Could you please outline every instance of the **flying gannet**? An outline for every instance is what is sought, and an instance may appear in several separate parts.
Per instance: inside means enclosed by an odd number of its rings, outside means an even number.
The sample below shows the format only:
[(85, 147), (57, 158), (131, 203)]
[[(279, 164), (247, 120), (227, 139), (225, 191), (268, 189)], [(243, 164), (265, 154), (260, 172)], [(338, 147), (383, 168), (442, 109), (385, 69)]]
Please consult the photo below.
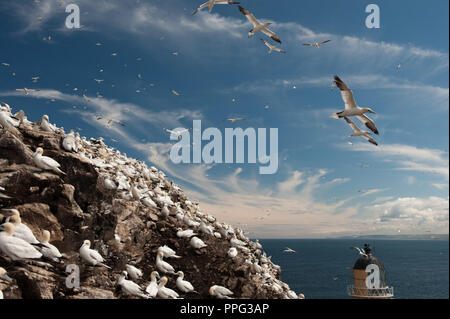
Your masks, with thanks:
[(126, 124), (119, 120), (112, 119), (101, 116), (98, 116), (97, 119), (98, 121), (103, 120), (105, 120), (106, 121), (108, 126), (112, 124), (113, 123), (119, 124), (120, 125), (124, 127), (126, 126)]
[(179, 298), (179, 297), (178, 293), (171, 289), (165, 287), (166, 283), (167, 283), (168, 279), (167, 277), (163, 276), (158, 286), (158, 290), (157, 295), (158, 296), (164, 299), (175, 299)]
[(0, 250), (7, 256), (13, 260), (32, 259), (37, 259), (42, 257), (42, 254), (34, 247), (31, 244), (20, 238), (14, 237), (15, 228), (13, 224), (8, 222), (4, 224), (0, 225)]
[(157, 295), (158, 291), (158, 285), (156, 277), (160, 277), (159, 273), (157, 271), (153, 271), (151, 274), (151, 281), (149, 285), (147, 286), (146, 291), (149, 296), (153, 298)]
[(282, 252), (287, 253), (296, 253), (296, 251), (288, 247), (286, 247), (286, 249)]
[(286, 51), (279, 48), (271, 44), (267, 41), (263, 39), (260, 40), (269, 48), (269, 54), (273, 52), (271, 51), (276, 51), (282, 53), (286, 53)]
[(23, 91), (25, 95), (29, 95), (29, 92), (36, 92), (41, 90), (37, 89), (30, 89), (24, 88), (22, 89), (16, 89), (16, 91)]
[(166, 128), (164, 128), (164, 130), (172, 135), (176, 136), (178, 140), (182, 138), (182, 134), (185, 132), (189, 132), (190, 128), (188, 128), (181, 130), (174, 131)]
[(194, 290), (194, 289), (193, 285), (189, 282), (185, 280), (184, 279), (184, 274), (182, 271), (178, 271), (177, 274), (179, 276), (176, 281), (176, 285), (179, 290), (184, 293), (196, 292)]
[(57, 173), (66, 175), (65, 174), (65, 173), (59, 169), (60, 165), (60, 164), (51, 158), (46, 156), (43, 156), (43, 149), (39, 147), (38, 147), (35, 152), (33, 156), (33, 160), (35, 165), (40, 168), (46, 170), (51, 170)]
[(345, 104), (345, 110), (338, 112), (333, 114), (332, 117), (337, 118), (341, 118), (347, 116), (347, 117), (352, 116), (356, 116), (360, 120), (371, 130), (378, 135), (379, 133), (373, 121), (363, 113), (369, 113), (376, 114), (371, 108), (363, 108), (359, 107), (356, 103), (352, 92), (342, 80), (338, 76), (334, 76), (334, 81), (339, 89), (340, 89), (342, 98)]
[(85, 240), (79, 250), (80, 257), (86, 262), (91, 265), (94, 266), (98, 265), (101, 266), (111, 269), (112, 268), (103, 263), (105, 260), (103, 258), (96, 250), (90, 249), (91, 245), (91, 243), (89, 240)]
[(235, 123), (237, 121), (241, 121), (246, 119), (242, 118), (231, 118), (226, 120), (231, 121), (231, 123)]
[(146, 295), (142, 288), (138, 285), (132, 281), (126, 279), (128, 274), (127, 271), (123, 271), (119, 277), (118, 281), (117, 282), (121, 287), (123, 292), (128, 295), (137, 296), (147, 299), (151, 298), (149, 297), (151, 296)]
[(331, 41), (332, 40), (326, 40), (321, 42), (305, 43), (302, 45), (307, 46), (311, 46), (317, 48), (318, 48), (322, 45)]
[(234, 294), (233, 292), (226, 288), (222, 286), (216, 285), (214, 285), (210, 287), (209, 292), (210, 295), (219, 299), (232, 299), (230, 296)]
[(350, 247), (350, 249), (353, 249), (358, 251), (359, 255), (366, 256), (364, 257), (368, 257), (366, 253), (361, 249), (357, 247)]
[(345, 120), (353, 130), (355, 132), (349, 136), (352, 137), (360, 136), (366, 139), (371, 143), (377, 146), (378, 144), (374, 139), (369, 136), (372, 133), (368, 131), (363, 131), (358, 128), (351, 120), (346, 117), (344, 117)]
[(239, 9), (253, 25), (253, 29), (250, 30), (248, 34), (249, 37), (259, 31), (263, 32), (263, 33), (271, 38), (275, 41), (281, 43), (281, 40), (277, 37), (275, 33), (268, 29), (266, 28), (273, 23), (269, 22), (263, 24), (258, 21), (254, 16), (254, 15), (247, 10), (240, 6), (239, 5)]
[(227, 4), (231, 5), (236, 4), (240, 4), (240, 2), (238, 2), (227, 0), (209, 0), (198, 7), (192, 14), (193, 15), (194, 15), (199, 11), (206, 7), (208, 7), (209, 12), (211, 13), (214, 5), (219, 4)]

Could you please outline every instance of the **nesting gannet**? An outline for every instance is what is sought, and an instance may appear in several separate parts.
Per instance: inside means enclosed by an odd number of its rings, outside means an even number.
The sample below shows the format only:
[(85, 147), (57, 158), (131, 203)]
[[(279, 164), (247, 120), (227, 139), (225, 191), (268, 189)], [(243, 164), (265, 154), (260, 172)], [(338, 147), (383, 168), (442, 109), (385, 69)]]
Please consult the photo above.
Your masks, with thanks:
[(59, 169), (60, 165), (60, 164), (51, 158), (46, 156), (43, 156), (43, 149), (39, 147), (38, 147), (35, 152), (33, 156), (33, 160), (35, 165), (40, 168), (46, 170), (51, 170), (57, 173), (66, 175), (66, 174)]
[(193, 236), (198, 235), (197, 233), (194, 233), (194, 231), (190, 229), (184, 230), (183, 230), (180, 228), (178, 228), (177, 231), (177, 237), (182, 238), (189, 238)]
[(236, 4), (240, 4), (240, 2), (238, 2), (227, 0), (208, 0), (208, 1), (199, 6), (192, 14), (193, 15), (194, 15), (199, 11), (206, 7), (208, 7), (209, 12), (211, 13), (214, 5), (219, 4), (227, 4), (231, 5)]
[(74, 131), (72, 130), (71, 129), (68, 135), (67, 134), (63, 141), (63, 148), (67, 151), (73, 152), (77, 152), (77, 149), (75, 140)]
[(18, 112), (14, 114), (14, 117), (18, 119), (19, 121), (19, 125), (22, 124), (26, 127), (30, 128), (32, 124), (33, 123), (29, 121), (25, 115), (24, 111), (23, 110), (19, 110)]
[(296, 251), (288, 247), (286, 247), (286, 249), (282, 252), (287, 253), (296, 253)]
[(157, 253), (156, 261), (156, 265), (157, 269), (161, 271), (162, 273), (166, 273), (175, 274), (175, 269), (168, 263), (163, 260), (163, 256), (164, 256), (163, 252), (159, 251)]
[(49, 122), (49, 118), (48, 115), (43, 115), (41, 121), (40, 129), (46, 132), (56, 132), (56, 127), (52, 124)]
[(196, 292), (194, 290), (194, 289), (193, 285), (189, 282), (185, 280), (184, 279), (184, 274), (182, 271), (178, 271), (177, 274), (179, 276), (176, 281), (176, 285), (179, 290), (184, 293)]
[(162, 209), (161, 208), (161, 213), (163, 217), (167, 218), (170, 214), (170, 212), (167, 205), (164, 205)]
[(231, 247), (228, 251), (228, 253), (227, 253), (229, 257), (233, 258), (237, 256), (238, 252), (236, 248), (235, 247)]
[(42, 257), (42, 254), (34, 247), (31, 244), (20, 238), (14, 237), (15, 228), (13, 224), (8, 222), (4, 224), (0, 225), (0, 250), (7, 256), (13, 260), (30, 259), (37, 259)]
[(200, 249), (208, 246), (202, 241), (202, 240), (197, 237), (192, 237), (190, 241), (190, 245), (194, 248), (196, 249)]
[(158, 252), (162, 252), (164, 258), (181, 258), (181, 256), (176, 255), (176, 252), (166, 245), (165, 245), (158, 248)]
[(141, 199), (141, 201), (145, 206), (153, 208), (157, 208), (158, 207), (154, 201), (150, 198), (149, 197), (145, 197)]
[(18, 120), (17, 122), (11, 118), (10, 114), (4, 111), (0, 111), (0, 124), (3, 129), (8, 130), (12, 132), (17, 135), (19, 132), (16, 128), (19, 124)]
[(42, 234), (42, 238), (41, 243), (43, 246), (37, 248), (43, 255), (44, 256), (56, 262), (59, 262), (61, 257), (63, 257), (59, 250), (53, 245), (49, 243), (50, 239), (50, 233), (48, 230), (44, 230)]
[(20, 238), (31, 244), (40, 244), (40, 242), (38, 241), (29, 227), (22, 223), (19, 211), (15, 209), (2, 209), (2, 212), (10, 216), (8, 222), (12, 223), (14, 226), (14, 237)]
[(373, 121), (363, 113), (369, 113), (376, 114), (371, 108), (363, 108), (359, 107), (356, 103), (352, 92), (342, 80), (338, 76), (334, 76), (334, 81), (339, 89), (340, 89), (342, 98), (345, 104), (345, 110), (338, 112), (333, 114), (332, 117), (337, 118), (341, 118), (347, 116), (347, 117), (351, 116), (355, 116), (367, 126), (371, 130), (376, 134), (380, 134), (379, 133)]
[(374, 139), (369, 136), (372, 133), (368, 131), (363, 131), (358, 128), (351, 120), (346, 117), (344, 117), (345, 120), (353, 130), (355, 132), (349, 136), (352, 137), (360, 136), (366, 139), (371, 143), (377, 146), (378, 144)]
[(175, 299), (179, 298), (179, 297), (178, 293), (171, 289), (165, 287), (166, 283), (167, 283), (168, 279), (167, 277), (163, 276), (158, 286), (158, 289), (157, 296), (164, 299)]
[(213, 235), (213, 230), (214, 228), (210, 226), (209, 227), (202, 221), (201, 220), (199, 230), (204, 233), (208, 235), (214, 236)]
[(254, 16), (254, 15), (247, 10), (240, 6), (239, 5), (239, 9), (253, 25), (253, 29), (250, 30), (248, 34), (249, 37), (259, 31), (263, 32), (263, 33), (271, 38), (275, 41), (281, 43), (281, 40), (277, 37), (275, 33), (268, 29), (266, 28), (273, 23), (269, 22), (263, 24), (258, 21)]
[(230, 296), (234, 294), (233, 292), (226, 288), (222, 286), (216, 285), (214, 285), (210, 287), (209, 292), (210, 295), (219, 299), (232, 299)]
[(129, 276), (134, 280), (139, 280), (143, 275), (142, 271), (134, 266), (132, 265), (127, 264), (126, 266), (126, 270)]
[(98, 265), (101, 266), (111, 269), (112, 268), (108, 266), (103, 263), (105, 261), (103, 258), (96, 250), (90, 249), (91, 245), (91, 243), (89, 240), (85, 240), (79, 250), (80, 257), (86, 262), (91, 265), (94, 266)]
[(302, 44), (305, 46), (311, 46), (317, 48), (318, 48), (322, 45), (331, 41), (332, 40), (324, 40), (326, 41), (322, 41), (318, 43), (319, 42), (307, 43)]
[(244, 246), (248, 245), (246, 243), (238, 239), (237, 240), (236, 234), (233, 234), (233, 236), (230, 240), (231, 245), (237, 247)]
[(160, 277), (158, 272), (157, 271), (153, 271), (151, 274), (151, 281), (149, 285), (148, 285), (146, 289), (146, 293), (152, 298), (156, 296), (158, 292), (158, 285), (156, 277)]
[(271, 51), (276, 51), (282, 53), (286, 53), (286, 51), (279, 48), (271, 44), (267, 41), (263, 39), (260, 40), (269, 48), (269, 54), (273, 52)]
[(128, 295), (137, 296), (147, 299), (151, 297), (147, 295), (146, 295), (142, 288), (138, 285), (132, 281), (126, 279), (128, 275), (127, 271), (123, 271), (119, 277), (118, 281), (117, 282), (121, 287), (123, 292)]

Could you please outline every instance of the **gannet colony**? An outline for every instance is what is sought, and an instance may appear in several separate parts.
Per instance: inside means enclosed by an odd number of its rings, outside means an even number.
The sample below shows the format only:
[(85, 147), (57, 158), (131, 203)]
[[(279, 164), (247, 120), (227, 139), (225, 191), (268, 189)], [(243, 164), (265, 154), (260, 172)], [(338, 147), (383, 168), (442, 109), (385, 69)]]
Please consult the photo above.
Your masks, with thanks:
[(245, 237), (242, 230), (223, 223), (201, 210), (199, 204), (189, 200), (178, 186), (169, 180), (163, 172), (105, 145), (102, 139), (87, 139), (72, 131), (68, 134), (52, 123), (46, 114), (40, 121), (29, 121), (22, 110), (14, 114), (9, 104), (1, 103), (0, 115), (0, 298), (69, 298), (73, 299), (88, 298), (112, 299), (117, 298), (227, 298), (304, 298), (290, 289), (288, 285), (280, 280), (281, 268), (272, 263), (260, 244)]

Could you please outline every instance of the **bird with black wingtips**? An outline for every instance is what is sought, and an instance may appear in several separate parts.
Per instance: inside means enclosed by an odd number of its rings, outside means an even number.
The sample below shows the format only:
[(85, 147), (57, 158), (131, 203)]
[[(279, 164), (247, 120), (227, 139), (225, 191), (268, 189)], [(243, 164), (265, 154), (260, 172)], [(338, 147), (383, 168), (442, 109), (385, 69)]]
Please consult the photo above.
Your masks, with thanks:
[(371, 133), (367, 131), (363, 131), (356, 126), (351, 120), (346, 117), (344, 117), (345, 120), (353, 130), (355, 132), (349, 136), (352, 137), (360, 136), (366, 139), (371, 143), (377, 146), (378, 146), (378, 144), (374, 139), (369, 136)]
[(249, 37), (256, 33), (256, 32), (260, 31), (269, 37), (273, 40), (279, 43), (281, 43), (281, 41), (274, 32), (266, 28), (273, 23), (270, 22), (262, 23), (257, 20), (254, 15), (247, 10), (240, 6), (238, 6), (240, 12), (245, 15), (248, 20), (253, 24), (253, 28), (249, 31), (248, 35)]
[(376, 114), (371, 108), (362, 108), (357, 105), (352, 92), (344, 82), (336, 75), (334, 77), (334, 82), (339, 89), (340, 89), (342, 98), (345, 104), (345, 110), (332, 114), (332, 117), (337, 118), (355, 116), (367, 126), (371, 130), (378, 135), (379, 133), (374, 123), (370, 118), (365, 115), (365, 113), (369, 113)]
[(227, 4), (229, 5), (240, 4), (240, 2), (233, 1), (227, 0), (208, 0), (208, 1), (199, 6), (192, 14), (193, 15), (194, 15), (204, 8), (208, 7), (209, 12), (211, 13), (214, 5), (222, 4), (226, 5)]

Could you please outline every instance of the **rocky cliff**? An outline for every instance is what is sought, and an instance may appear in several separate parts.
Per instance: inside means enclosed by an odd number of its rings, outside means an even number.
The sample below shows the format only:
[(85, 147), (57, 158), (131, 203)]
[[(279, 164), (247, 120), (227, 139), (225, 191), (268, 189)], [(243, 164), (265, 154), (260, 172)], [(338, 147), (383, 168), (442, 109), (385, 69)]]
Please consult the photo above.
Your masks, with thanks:
[[(51, 233), (51, 241), (66, 257), (59, 263), (44, 259), (13, 261), (0, 252), (0, 267), (5, 268), (13, 280), (12, 284), (0, 281), (0, 288), (6, 298), (128, 298), (117, 284), (117, 279), (127, 264), (132, 264), (143, 271), (143, 278), (136, 282), (145, 289), (150, 281), (150, 273), (155, 270), (155, 262), (158, 247), (166, 245), (174, 249), (181, 259), (166, 259), (176, 270), (183, 270), (186, 279), (192, 283), (198, 293), (180, 294), (182, 298), (210, 298), (208, 292), (211, 285), (221, 285), (233, 291), (236, 298), (286, 298), (295, 296), (286, 284), (280, 281), (280, 269), (267, 258), (258, 243), (250, 241), (240, 230), (216, 221), (214, 217), (201, 211), (199, 205), (188, 200), (182, 190), (166, 178), (163, 172), (153, 167), (149, 168), (143, 163), (126, 157), (118, 151), (108, 147), (101, 140), (76, 138), (77, 152), (68, 152), (61, 146), (66, 135), (62, 129), (55, 128), (54, 132), (42, 131), (41, 122), (18, 125), (18, 132), (0, 127), (0, 208), (14, 208), (19, 211), (23, 222), (31, 228), (36, 237), (40, 239), (44, 228)], [(79, 249), (86, 238), (92, 242), (92, 247), (100, 252), (110, 269), (86, 265), (79, 256)], [(42, 147), (45, 155), (57, 161), (66, 175), (40, 169), (33, 163), (33, 154), (38, 147)], [(192, 228), (206, 244), (206, 248), (194, 249), (187, 238), (179, 238), (176, 233), (179, 228)], [(80, 288), (67, 288), (66, 283), (66, 267), (70, 264), (78, 265), (80, 270)], [(134, 183), (140, 190), (147, 189), (147, 197), (156, 204), (153, 208), (132, 195), (129, 189), (130, 183)], [(244, 247), (237, 247), (238, 255), (232, 259), (227, 253), (231, 246), (230, 240), (234, 233), (239, 240), (246, 242)], [(214, 231), (214, 235), (201, 232), (198, 226), (201, 221)], [(177, 291), (175, 283), (177, 275), (166, 275), (169, 279), (167, 286)], [(115, 189), (105, 184), (105, 178), (114, 181)], [(165, 205), (170, 211), (168, 215), (160, 212)], [(186, 226), (187, 217), (195, 226)]]

